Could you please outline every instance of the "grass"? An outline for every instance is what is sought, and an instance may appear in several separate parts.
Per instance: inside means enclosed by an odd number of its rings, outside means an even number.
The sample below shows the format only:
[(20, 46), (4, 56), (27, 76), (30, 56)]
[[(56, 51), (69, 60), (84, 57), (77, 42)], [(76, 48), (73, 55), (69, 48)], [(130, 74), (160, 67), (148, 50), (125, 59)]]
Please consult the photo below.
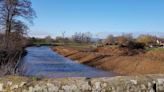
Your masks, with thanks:
[(164, 52), (164, 48), (151, 48), (150, 51), (160, 51)]
[(68, 43), (64, 44), (60, 43), (54, 43), (60, 46), (65, 46), (73, 48), (80, 50), (81, 49), (91, 48), (92, 46), (92, 44), (84, 43)]

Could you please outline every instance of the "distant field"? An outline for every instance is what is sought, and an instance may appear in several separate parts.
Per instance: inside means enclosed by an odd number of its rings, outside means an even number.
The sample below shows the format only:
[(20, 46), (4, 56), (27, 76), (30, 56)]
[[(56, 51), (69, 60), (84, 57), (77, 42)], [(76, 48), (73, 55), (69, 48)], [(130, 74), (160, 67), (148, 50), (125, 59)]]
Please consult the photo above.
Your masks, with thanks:
[(54, 43), (59, 46), (63, 46), (70, 47), (78, 49), (83, 49), (92, 47), (93, 44), (81, 43), (68, 43), (64, 44), (60, 43)]

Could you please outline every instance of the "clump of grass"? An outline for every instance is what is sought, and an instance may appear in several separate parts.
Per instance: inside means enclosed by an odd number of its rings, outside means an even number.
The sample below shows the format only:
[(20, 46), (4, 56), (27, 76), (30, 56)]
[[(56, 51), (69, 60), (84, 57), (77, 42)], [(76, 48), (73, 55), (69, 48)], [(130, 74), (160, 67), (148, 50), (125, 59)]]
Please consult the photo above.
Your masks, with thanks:
[(164, 48), (151, 48), (150, 51), (158, 51), (156, 52), (160, 51), (158, 52), (164, 52)]
[(164, 61), (164, 48), (152, 48), (150, 49), (149, 49), (145, 55), (146, 56), (150, 59), (152, 59), (153, 62), (153, 60), (158, 61)]

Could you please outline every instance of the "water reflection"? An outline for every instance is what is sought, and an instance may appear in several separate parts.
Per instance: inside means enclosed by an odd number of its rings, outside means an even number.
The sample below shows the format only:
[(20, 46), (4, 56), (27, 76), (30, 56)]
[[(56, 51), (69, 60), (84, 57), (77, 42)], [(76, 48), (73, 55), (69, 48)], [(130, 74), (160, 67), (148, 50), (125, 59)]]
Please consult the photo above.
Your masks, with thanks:
[(18, 69), (21, 75), (28, 76), (46, 77), (105, 77), (114, 76), (115, 74), (111, 72), (107, 72), (97, 69), (85, 65), (79, 64), (78, 64), (69, 59), (62, 56), (52, 51), (49, 47), (43, 46), (41, 47), (30, 47), (26, 48), (26, 49), (28, 53), (23, 59), (22, 57), (21, 63)]

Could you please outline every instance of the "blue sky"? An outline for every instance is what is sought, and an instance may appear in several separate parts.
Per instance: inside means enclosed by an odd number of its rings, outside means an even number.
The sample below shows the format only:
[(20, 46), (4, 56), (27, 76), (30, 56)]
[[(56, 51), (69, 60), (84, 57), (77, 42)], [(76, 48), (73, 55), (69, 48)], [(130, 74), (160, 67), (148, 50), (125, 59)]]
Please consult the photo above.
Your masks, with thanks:
[(134, 35), (138, 35), (144, 33), (148, 34), (152, 34), (160, 36), (164, 36), (164, 0), (32, 0), (34, 10), (35, 10), (37, 14), (37, 18), (34, 20), (34, 24), (35, 25), (31, 26), (31, 30), (29, 33), (30, 36), (45, 37), (43, 36), (49, 35), (53, 37), (60, 36), (63, 31), (65, 31), (67, 36), (70, 36), (76, 32), (92, 32), (94, 37), (102, 37), (100, 38), (107, 36), (107, 34), (111, 34), (118, 35), (124, 33), (131, 33)]

